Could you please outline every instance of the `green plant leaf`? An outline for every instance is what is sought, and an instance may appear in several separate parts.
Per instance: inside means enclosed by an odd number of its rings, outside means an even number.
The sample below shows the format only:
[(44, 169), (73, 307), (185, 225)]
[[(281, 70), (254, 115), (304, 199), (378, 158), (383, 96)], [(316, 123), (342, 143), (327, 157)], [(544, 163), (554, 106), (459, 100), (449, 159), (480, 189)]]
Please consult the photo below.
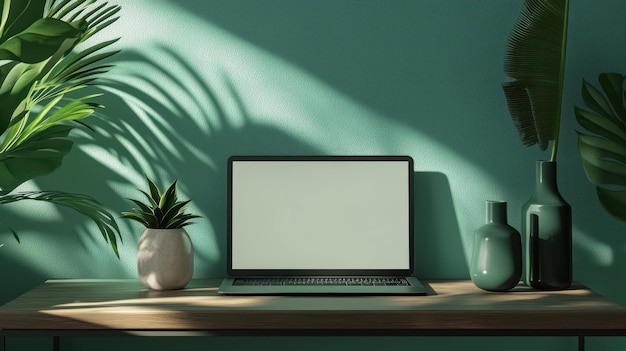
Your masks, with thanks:
[(581, 134), (579, 137), (579, 149), (583, 162), (583, 167), (589, 180), (595, 184), (609, 184), (626, 186), (626, 148), (622, 145), (615, 143), (607, 139), (595, 136)]
[(600, 74), (599, 81), (603, 90), (606, 94), (607, 98), (610, 103), (615, 114), (619, 119), (622, 123), (622, 126), (626, 126), (626, 107), (623, 100), (624, 95), (621, 93), (623, 92), (622, 87), (624, 83), (624, 77), (620, 74), (614, 73), (609, 74)]
[[(23, 132), (23, 134), (18, 141), (24, 140), (26, 138), (31, 134), (64, 122), (80, 120), (89, 117), (94, 111), (94, 105), (83, 101), (100, 95), (92, 95), (71, 100), (59, 108), (54, 111), (51, 107), (56, 107), (57, 103), (63, 99), (64, 95), (60, 95), (50, 103), (55, 103), (50, 107), (47, 104), (44, 108)], [(49, 114), (47, 112), (52, 110)]]
[(80, 36), (87, 28), (87, 22), (81, 22), (70, 24), (54, 18), (41, 18), (35, 22), (25, 30), (0, 44), (0, 60), (10, 60), (33, 64), (45, 60), (53, 55), (62, 47), (66, 40), (77, 40)]
[(187, 206), (191, 200), (181, 201), (177, 201), (177, 192), (176, 190), (177, 182), (176, 178), (163, 193), (153, 181), (146, 177), (150, 193), (140, 190), (146, 197), (149, 200), (150, 204), (143, 203), (137, 200), (129, 199), (138, 206), (130, 211), (122, 212), (122, 218), (138, 221), (143, 224), (148, 228), (165, 229), (181, 228), (190, 224), (189, 220), (202, 217), (200, 216), (185, 213)]
[(615, 119), (615, 117), (609, 103), (600, 90), (583, 79), (583, 85), (582, 94), (583, 100), (588, 107), (594, 112), (606, 118), (611, 119)]
[(195, 218), (200, 218), (200, 216), (188, 214), (183, 214), (185, 215), (178, 216), (176, 220), (168, 224), (168, 225), (165, 229), (183, 228), (184, 227), (188, 225), (193, 224), (194, 223), (189, 221)]
[(169, 207), (166, 213), (162, 217), (160, 225), (164, 227), (168, 227), (182, 215), (186, 209), (186, 205), (192, 200), (187, 200), (185, 201), (179, 202), (174, 205)]
[[(11, 74), (2, 73), (0, 84), (0, 115), (0, 134), (4, 133), (7, 127), (17, 123), (28, 113), (27, 104), (35, 105), (41, 101), (35, 100), (29, 100), (29, 91), (51, 90), (58, 94), (64, 94), (80, 86), (77, 81), (84, 85), (111, 66), (95, 64), (117, 52), (102, 53), (96, 57), (85, 57), (112, 44), (116, 40), (108, 41), (94, 45), (76, 55), (70, 54), (66, 60), (62, 60), (76, 45), (86, 40), (92, 35), (101, 30), (101, 21), (107, 21), (109, 25), (117, 20), (113, 15), (119, 11), (120, 6), (107, 6), (107, 2), (99, 3), (95, 0), (65, 0), (61, 2), (53, 1), (48, 3), (49, 8), (47, 17), (38, 19), (22, 32), (10, 40), (41, 39), (47, 35), (59, 34), (57, 27), (55, 32), (46, 27), (47, 23), (60, 28), (76, 28), (80, 33), (64, 40), (47, 38), (43, 43), (35, 40), (34, 45), (49, 45), (51, 50), (41, 50), (37, 47), (34, 51), (37, 55), (49, 54), (44, 60), (36, 64), (11, 67)], [(65, 62), (72, 62), (70, 66), (57, 67), (61, 60)], [(52, 44), (57, 44), (57, 50), (52, 50)], [(52, 18), (56, 16), (66, 16), (66, 18)], [(33, 35), (42, 35), (33, 39)], [(11, 51), (11, 55), (16, 56), (15, 52)], [(19, 36), (26, 35), (26, 39)], [(5, 45), (4, 40), (0, 44)]]
[(40, 18), (44, 11), (45, 1), (35, 1), (13, 0), (4, 0), (0, 2), (0, 42), (22, 31), (32, 24), (36, 19)]
[(590, 111), (576, 107), (575, 111), (577, 122), (591, 134), (579, 132), (578, 145), (585, 173), (590, 182), (596, 185), (596, 191), (600, 202), (605, 210), (620, 220), (626, 221), (626, 126), (623, 119), (625, 94), (624, 89), (624, 77), (619, 74), (600, 74), (598, 79), (601, 83), (602, 92), (587, 81), (583, 81), (582, 88), (582, 97)]
[(142, 191), (142, 193), (146, 194), (150, 201), (153, 205), (153, 207), (157, 207), (159, 206), (162, 194), (160, 190), (156, 184), (151, 180), (147, 178), (146, 178), (148, 183), (149, 191), (149, 195)]
[(122, 216), (119, 218), (134, 220), (140, 223), (146, 227), (149, 228), (151, 227), (151, 223), (146, 219), (150, 217), (145, 217), (143, 213), (135, 212), (122, 212)]
[(590, 111), (585, 110), (578, 107), (574, 109), (577, 122), (584, 128), (588, 130), (589, 132), (600, 135), (617, 143), (626, 143), (626, 131), (622, 125), (617, 123), (613, 118), (607, 118)]
[(619, 191), (606, 189), (601, 187), (597, 187), (597, 194), (601, 204), (604, 209), (610, 214), (622, 221), (626, 221), (626, 191)]
[(83, 194), (77, 194), (54, 191), (32, 191), (0, 196), (0, 204), (6, 204), (19, 201), (27, 200), (42, 201), (68, 207), (84, 215), (90, 219), (96, 224), (104, 239), (111, 247), (118, 258), (119, 254), (117, 243), (117, 239), (123, 241), (117, 224), (114, 217), (100, 205), (101, 204), (91, 197)]
[(153, 213), (152, 207), (138, 200), (130, 199), (129, 200), (135, 203), (138, 207), (138, 211), (147, 215), (154, 216), (154, 211)]
[[(117, 52), (98, 52), (114, 42), (108, 41), (91, 46), (76, 55), (72, 53), (76, 46), (117, 20), (114, 16), (121, 8), (96, 0), (76, 0), (22, 1), (0, 0), (0, 84), (0, 132), (2, 143), (0, 147), (0, 204), (23, 200), (40, 200), (70, 207), (93, 220), (118, 257), (116, 236), (120, 233), (113, 217), (91, 198), (83, 195), (57, 192), (36, 192), (13, 194), (15, 187), (27, 180), (50, 173), (60, 166), (63, 158), (72, 148), (73, 142), (67, 137), (72, 127), (64, 123), (73, 122), (86, 126), (81, 120), (91, 115), (95, 109), (101, 106), (87, 100), (97, 95), (90, 95), (68, 100), (63, 95), (82, 89), (110, 67), (100, 62)], [(17, 239), (17, 234), (7, 225)]]
[(50, 14), (49, 12), (49, 16), (58, 18), (62, 18), (70, 13), (77, 8), (81, 6), (83, 6), (83, 1), (79, 1), (65, 0), (60, 3), (57, 7), (58, 8), (58, 12), (54, 9)]
[(32, 92), (34, 83), (40, 76), (41, 72), (46, 65), (46, 61), (40, 63), (31, 65), (23, 63), (19, 63), (10, 66), (10, 70), (0, 78), (2, 82), (0, 86), (0, 106), (3, 106), (0, 110), (0, 134), (4, 133), (8, 127), (19, 122), (28, 113), (26, 104), (27, 96)]
[(110, 66), (100, 66), (88, 69), (83, 69), (86, 67), (93, 64), (103, 60), (119, 52), (120, 51), (112, 51), (110, 52), (106, 52), (95, 55), (92, 57), (88, 57), (83, 59), (78, 62), (68, 66), (65, 66), (56, 77), (54, 78), (58, 80), (69, 81), (73, 79), (79, 78), (83, 78), (90, 75), (88, 73), (96, 70), (100, 70), (104, 67), (112, 67)]
[(517, 81), (503, 84), (503, 86), (512, 118), (520, 136), (523, 145), (528, 146), (538, 144), (542, 150), (547, 149), (549, 141), (553, 139), (556, 131), (556, 122), (554, 117), (556, 113), (556, 107), (553, 102), (559, 98), (558, 93), (553, 86), (546, 83), (532, 87), (532, 83), (524, 81)]
[(549, 140), (554, 140), (552, 155), (552, 161), (556, 157), (560, 121), (567, 36), (569, 0), (526, 0), (507, 43), (505, 58), (505, 73), (513, 80), (502, 84), (511, 116), (520, 135), (523, 144), (527, 146), (538, 144), (543, 151), (547, 148)]
[(159, 207), (163, 210), (164, 214), (170, 210), (177, 202), (177, 193), (176, 188), (177, 184), (177, 180), (174, 180), (168, 187), (163, 194), (161, 198), (159, 203)]
[(18, 186), (24, 182), (39, 176), (51, 173), (60, 166), (63, 158), (72, 148), (73, 142), (67, 138), (68, 134), (73, 127), (64, 125), (57, 125), (51, 127), (40, 133), (33, 134), (18, 147), (5, 152), (0, 153), (0, 195), (5, 195), (12, 191)]

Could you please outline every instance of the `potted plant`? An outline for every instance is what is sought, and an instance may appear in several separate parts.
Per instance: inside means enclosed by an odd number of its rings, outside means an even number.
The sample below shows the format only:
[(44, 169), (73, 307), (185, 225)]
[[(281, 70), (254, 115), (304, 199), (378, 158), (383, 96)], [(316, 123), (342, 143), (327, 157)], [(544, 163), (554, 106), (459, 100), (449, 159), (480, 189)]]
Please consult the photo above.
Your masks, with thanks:
[(569, 287), (572, 278), (571, 231), (571, 208), (558, 191), (556, 175), (556, 159), (558, 147), (567, 42), (569, 0), (526, 0), (512, 32), (509, 37), (505, 59), (505, 71), (512, 80), (503, 84), (505, 94), (510, 113), (524, 145), (538, 144), (543, 151), (552, 140), (552, 150), (550, 159), (537, 161), (535, 191), (523, 207), (522, 222), (522, 235), (524, 266), (523, 280), (532, 287), (544, 289), (563, 289)]
[(604, 209), (619, 220), (626, 221), (626, 170), (626, 102), (625, 79), (624, 75), (617, 73), (602, 73), (598, 78), (602, 91), (583, 79), (582, 92), (582, 97), (589, 110), (575, 107), (575, 115), (578, 122), (588, 133), (579, 132), (578, 146), (582, 161), (584, 172), (591, 183), (595, 184), (598, 198)]
[[(86, 195), (46, 190), (14, 193), (18, 186), (34, 178), (48, 174), (60, 167), (63, 159), (70, 151), (73, 145), (70, 135), (71, 130), (77, 126), (85, 126), (84, 119), (92, 115), (95, 109), (103, 107), (92, 100), (100, 94), (80, 93), (111, 66), (102, 64), (103, 60), (113, 55), (118, 51), (102, 51), (118, 39), (100, 42), (86, 47), (87, 40), (116, 21), (120, 7), (96, 0), (61, 0), (41, 1), (3, 0), (0, 11), (0, 205), (25, 200), (44, 201), (72, 208), (95, 222), (104, 238), (111, 246), (115, 254), (119, 257), (116, 236), (121, 237), (114, 217), (94, 199)], [(10, 230), (19, 243), (18, 234), (5, 221), (0, 221)]]
[(139, 222), (146, 228), (139, 240), (137, 256), (138, 272), (139, 278), (146, 287), (156, 290), (167, 290), (184, 288), (193, 276), (194, 257), (192, 241), (183, 227), (192, 224), (191, 220), (201, 216), (186, 213), (187, 206), (191, 200), (178, 201), (177, 194), (177, 180), (173, 181), (165, 191), (161, 191), (151, 179), (147, 178), (148, 192), (140, 191), (149, 200), (145, 202), (129, 199), (137, 206), (130, 211), (122, 212), (122, 217)]

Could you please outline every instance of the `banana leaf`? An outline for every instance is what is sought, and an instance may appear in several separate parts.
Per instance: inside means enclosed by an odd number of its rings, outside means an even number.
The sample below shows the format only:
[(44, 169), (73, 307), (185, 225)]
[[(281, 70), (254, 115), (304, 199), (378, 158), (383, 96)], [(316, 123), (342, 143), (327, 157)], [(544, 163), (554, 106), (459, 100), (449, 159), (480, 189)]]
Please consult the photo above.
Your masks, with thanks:
[(595, 185), (598, 198), (604, 209), (619, 220), (626, 221), (626, 93), (624, 88), (625, 78), (621, 74), (613, 73), (602, 73), (598, 78), (602, 91), (583, 79), (582, 92), (583, 99), (588, 109), (575, 107), (575, 113), (577, 121), (588, 133), (578, 132), (578, 146), (582, 161), (584, 171), (589, 181)]
[(512, 80), (502, 84), (511, 116), (520, 136), (523, 145), (529, 146), (537, 144), (543, 150), (547, 149), (550, 140), (553, 140), (551, 160), (555, 160), (558, 145), (566, 49), (569, 5), (569, 0), (526, 0), (515, 25), (508, 39), (504, 66), (505, 72)]

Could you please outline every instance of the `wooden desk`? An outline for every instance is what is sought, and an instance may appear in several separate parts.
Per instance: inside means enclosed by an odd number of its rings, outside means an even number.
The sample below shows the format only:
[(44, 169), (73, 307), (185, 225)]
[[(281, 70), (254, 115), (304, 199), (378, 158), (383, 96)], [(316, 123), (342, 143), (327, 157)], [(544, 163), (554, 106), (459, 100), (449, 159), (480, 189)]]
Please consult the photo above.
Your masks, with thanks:
[(159, 292), (146, 290), (137, 280), (50, 280), (0, 308), (0, 351), (4, 348), (4, 337), (16, 335), (47, 335), (53, 337), (55, 348), (59, 348), (59, 336), (98, 335), (382, 335), (538, 335), (573, 336), (579, 337), (579, 349), (584, 349), (584, 336), (626, 335), (626, 309), (584, 288), (549, 292), (534, 291), (522, 285), (507, 293), (489, 293), (476, 288), (471, 281), (435, 281), (427, 282), (433, 293), (427, 296), (219, 296), (216, 291), (220, 280), (192, 281), (186, 290)]

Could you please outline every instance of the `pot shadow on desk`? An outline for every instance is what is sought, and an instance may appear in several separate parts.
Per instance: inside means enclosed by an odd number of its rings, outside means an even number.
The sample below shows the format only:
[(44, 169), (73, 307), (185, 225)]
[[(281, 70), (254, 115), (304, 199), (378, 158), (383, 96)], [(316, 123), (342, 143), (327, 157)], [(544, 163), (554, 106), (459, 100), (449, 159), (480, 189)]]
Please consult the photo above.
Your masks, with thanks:
[(469, 273), (466, 256), (448, 179), (445, 174), (438, 172), (414, 172), (414, 218), (415, 276), (421, 279), (468, 279)]

